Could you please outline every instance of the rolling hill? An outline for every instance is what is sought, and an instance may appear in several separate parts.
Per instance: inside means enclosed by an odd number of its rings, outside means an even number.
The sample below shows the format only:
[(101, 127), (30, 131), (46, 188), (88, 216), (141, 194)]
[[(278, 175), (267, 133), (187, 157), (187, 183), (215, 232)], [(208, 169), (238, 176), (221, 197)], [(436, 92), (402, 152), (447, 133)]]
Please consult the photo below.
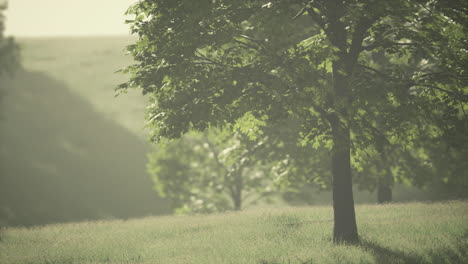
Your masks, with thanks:
[(115, 98), (114, 87), (126, 78), (113, 72), (132, 62), (124, 55), (123, 48), (132, 40), (125, 37), (109, 37), (105, 38), (20, 39), (23, 69), (19, 70), (12, 78), (3, 76), (0, 85), (5, 94), (2, 98), (0, 120), (0, 223), (7, 225), (33, 225), (89, 219), (122, 218), (168, 213), (168, 202), (157, 197), (152, 189), (152, 182), (145, 169), (147, 152), (150, 147), (145, 138), (144, 123), (145, 98), (136, 92)]

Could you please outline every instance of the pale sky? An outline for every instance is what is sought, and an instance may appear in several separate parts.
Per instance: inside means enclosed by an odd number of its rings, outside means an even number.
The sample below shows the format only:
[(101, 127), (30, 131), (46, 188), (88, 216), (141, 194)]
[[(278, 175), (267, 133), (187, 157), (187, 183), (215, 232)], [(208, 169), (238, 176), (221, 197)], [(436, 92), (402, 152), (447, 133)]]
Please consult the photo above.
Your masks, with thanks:
[(108, 35), (122, 35), (129, 34), (129, 27), (124, 22), (125, 18), (124, 13), (131, 4), (137, 2), (137, 0), (8, 0), (9, 4), (5, 13), (6, 17), (6, 34), (18, 37), (37, 37), (60, 36), (85, 36)]

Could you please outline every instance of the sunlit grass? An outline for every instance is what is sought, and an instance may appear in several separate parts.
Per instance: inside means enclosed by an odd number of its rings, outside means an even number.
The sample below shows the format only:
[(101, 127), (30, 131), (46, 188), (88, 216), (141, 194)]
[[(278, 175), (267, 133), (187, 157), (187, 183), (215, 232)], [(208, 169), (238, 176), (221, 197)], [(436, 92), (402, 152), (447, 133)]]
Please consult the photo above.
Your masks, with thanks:
[(124, 221), (120, 220), (51, 225), (33, 228), (11, 228), (2, 231), (0, 246), (0, 263), (180, 263), (468, 263), (468, 202), (454, 202), (425, 204), (421, 203), (382, 205), (365, 205), (357, 207), (358, 222), (362, 241), (360, 245), (334, 245), (331, 241), (332, 223), (332, 211), (330, 207), (319, 207), (251, 210), (245, 212), (203, 216), (176, 216), (154, 217)]

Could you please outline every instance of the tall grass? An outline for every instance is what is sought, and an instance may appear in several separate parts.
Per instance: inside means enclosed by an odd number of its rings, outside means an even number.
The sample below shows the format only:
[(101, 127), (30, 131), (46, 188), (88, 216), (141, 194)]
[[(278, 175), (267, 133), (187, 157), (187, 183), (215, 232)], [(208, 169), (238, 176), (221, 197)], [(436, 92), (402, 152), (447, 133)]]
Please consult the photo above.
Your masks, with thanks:
[(363, 205), (357, 207), (358, 222), (361, 239), (360, 245), (334, 245), (331, 240), (332, 224), (332, 209), (328, 207), (313, 207), (253, 210), (242, 212), (203, 216), (176, 216), (154, 217), (124, 221), (119, 220), (52, 225), (32, 228), (11, 228), (3, 231), (0, 246), (0, 263), (58, 263), (241, 263), (446, 263), (468, 263), (468, 202), (456, 201), (444, 203), (420, 203), (380, 205)]

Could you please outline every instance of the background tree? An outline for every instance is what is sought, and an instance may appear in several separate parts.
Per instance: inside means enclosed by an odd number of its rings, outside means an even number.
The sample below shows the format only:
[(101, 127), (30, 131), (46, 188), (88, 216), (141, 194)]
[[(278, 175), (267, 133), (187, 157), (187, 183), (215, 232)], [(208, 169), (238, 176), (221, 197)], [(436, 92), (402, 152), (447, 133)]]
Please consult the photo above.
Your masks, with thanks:
[[(6, 18), (3, 13), (8, 7), (8, 1), (0, 0), (0, 81), (4, 76), (2, 75), (14, 73), (12, 72), (19, 67), (19, 49), (17, 45), (12, 37), (4, 37), (5, 23)], [(6, 91), (5, 85), (0, 82), (0, 101)]]
[(3, 13), (7, 8), (8, 6), (6, 1), (0, 1), (0, 75), (6, 72), (12, 72), (16, 68), (18, 61), (18, 48), (14, 41), (12, 37), (4, 37), (5, 23), (5, 17)]
[[(418, 121), (429, 116), (412, 109), (429, 108), (447, 98), (454, 105), (464, 98), (463, 86), (460, 82), (464, 73), (464, 61), (463, 35), (466, 12), (460, 13), (455, 6), (446, 2), (406, 0), (377, 1), (373, 0), (353, 1), (324, 0), (308, 1), (235, 1), (231, 0), (209, 1), (167, 0), (158, 1), (144, 0), (129, 8), (129, 13), (135, 15), (135, 20), (129, 22), (134, 33), (138, 34), (139, 40), (128, 48), (138, 63), (125, 70), (132, 74), (131, 80), (119, 88), (125, 89), (132, 86), (140, 87), (153, 98), (149, 119), (155, 128), (155, 139), (179, 137), (188, 131), (235, 124), (247, 115), (268, 124), (278, 120), (293, 118), (302, 121), (298, 141), (310, 141), (319, 138), (321, 143), (331, 145), (331, 161), (334, 219), (334, 242), (356, 242), (358, 238), (352, 190), (351, 163), (364, 157), (367, 149), (378, 139), (376, 120), (381, 120), (401, 131), (414, 127), (402, 114), (406, 109)], [(384, 73), (387, 85), (380, 87), (367, 77), (367, 72), (380, 73), (366, 58), (367, 54), (381, 50), (392, 63)], [(408, 57), (437, 64), (437, 71), (432, 70), (413, 72), (405, 65)], [(375, 112), (367, 105), (393, 105)], [(411, 96), (412, 88), (418, 91), (415, 96)], [(466, 9), (466, 5), (460, 0), (459, 5)], [(414, 137), (405, 138), (408, 142)]]
[[(18, 48), (12, 38), (7, 38), (4, 36), (5, 24), (5, 17), (3, 13), (6, 8), (7, 10), (7, 1), (0, 0), (0, 100), (1, 100), (5, 92), (5, 88), (3, 84), (1, 79), (5, 73), (12, 73), (17, 66), (18, 62)], [(0, 206), (0, 219), (5, 214), (4, 209)], [(2, 105), (0, 101), (0, 109)]]
[(254, 158), (261, 153), (263, 142), (253, 141), (239, 131), (211, 129), (202, 133), (189, 133), (178, 139), (160, 144), (158, 149), (149, 154), (149, 160), (148, 169), (153, 178), (156, 190), (161, 196), (170, 198), (176, 211), (181, 213), (194, 212), (201, 213), (216, 212), (228, 210), (240, 210), (245, 206), (256, 202), (272, 193), (272, 181), (268, 176), (269, 167), (262, 163), (262, 159)]

